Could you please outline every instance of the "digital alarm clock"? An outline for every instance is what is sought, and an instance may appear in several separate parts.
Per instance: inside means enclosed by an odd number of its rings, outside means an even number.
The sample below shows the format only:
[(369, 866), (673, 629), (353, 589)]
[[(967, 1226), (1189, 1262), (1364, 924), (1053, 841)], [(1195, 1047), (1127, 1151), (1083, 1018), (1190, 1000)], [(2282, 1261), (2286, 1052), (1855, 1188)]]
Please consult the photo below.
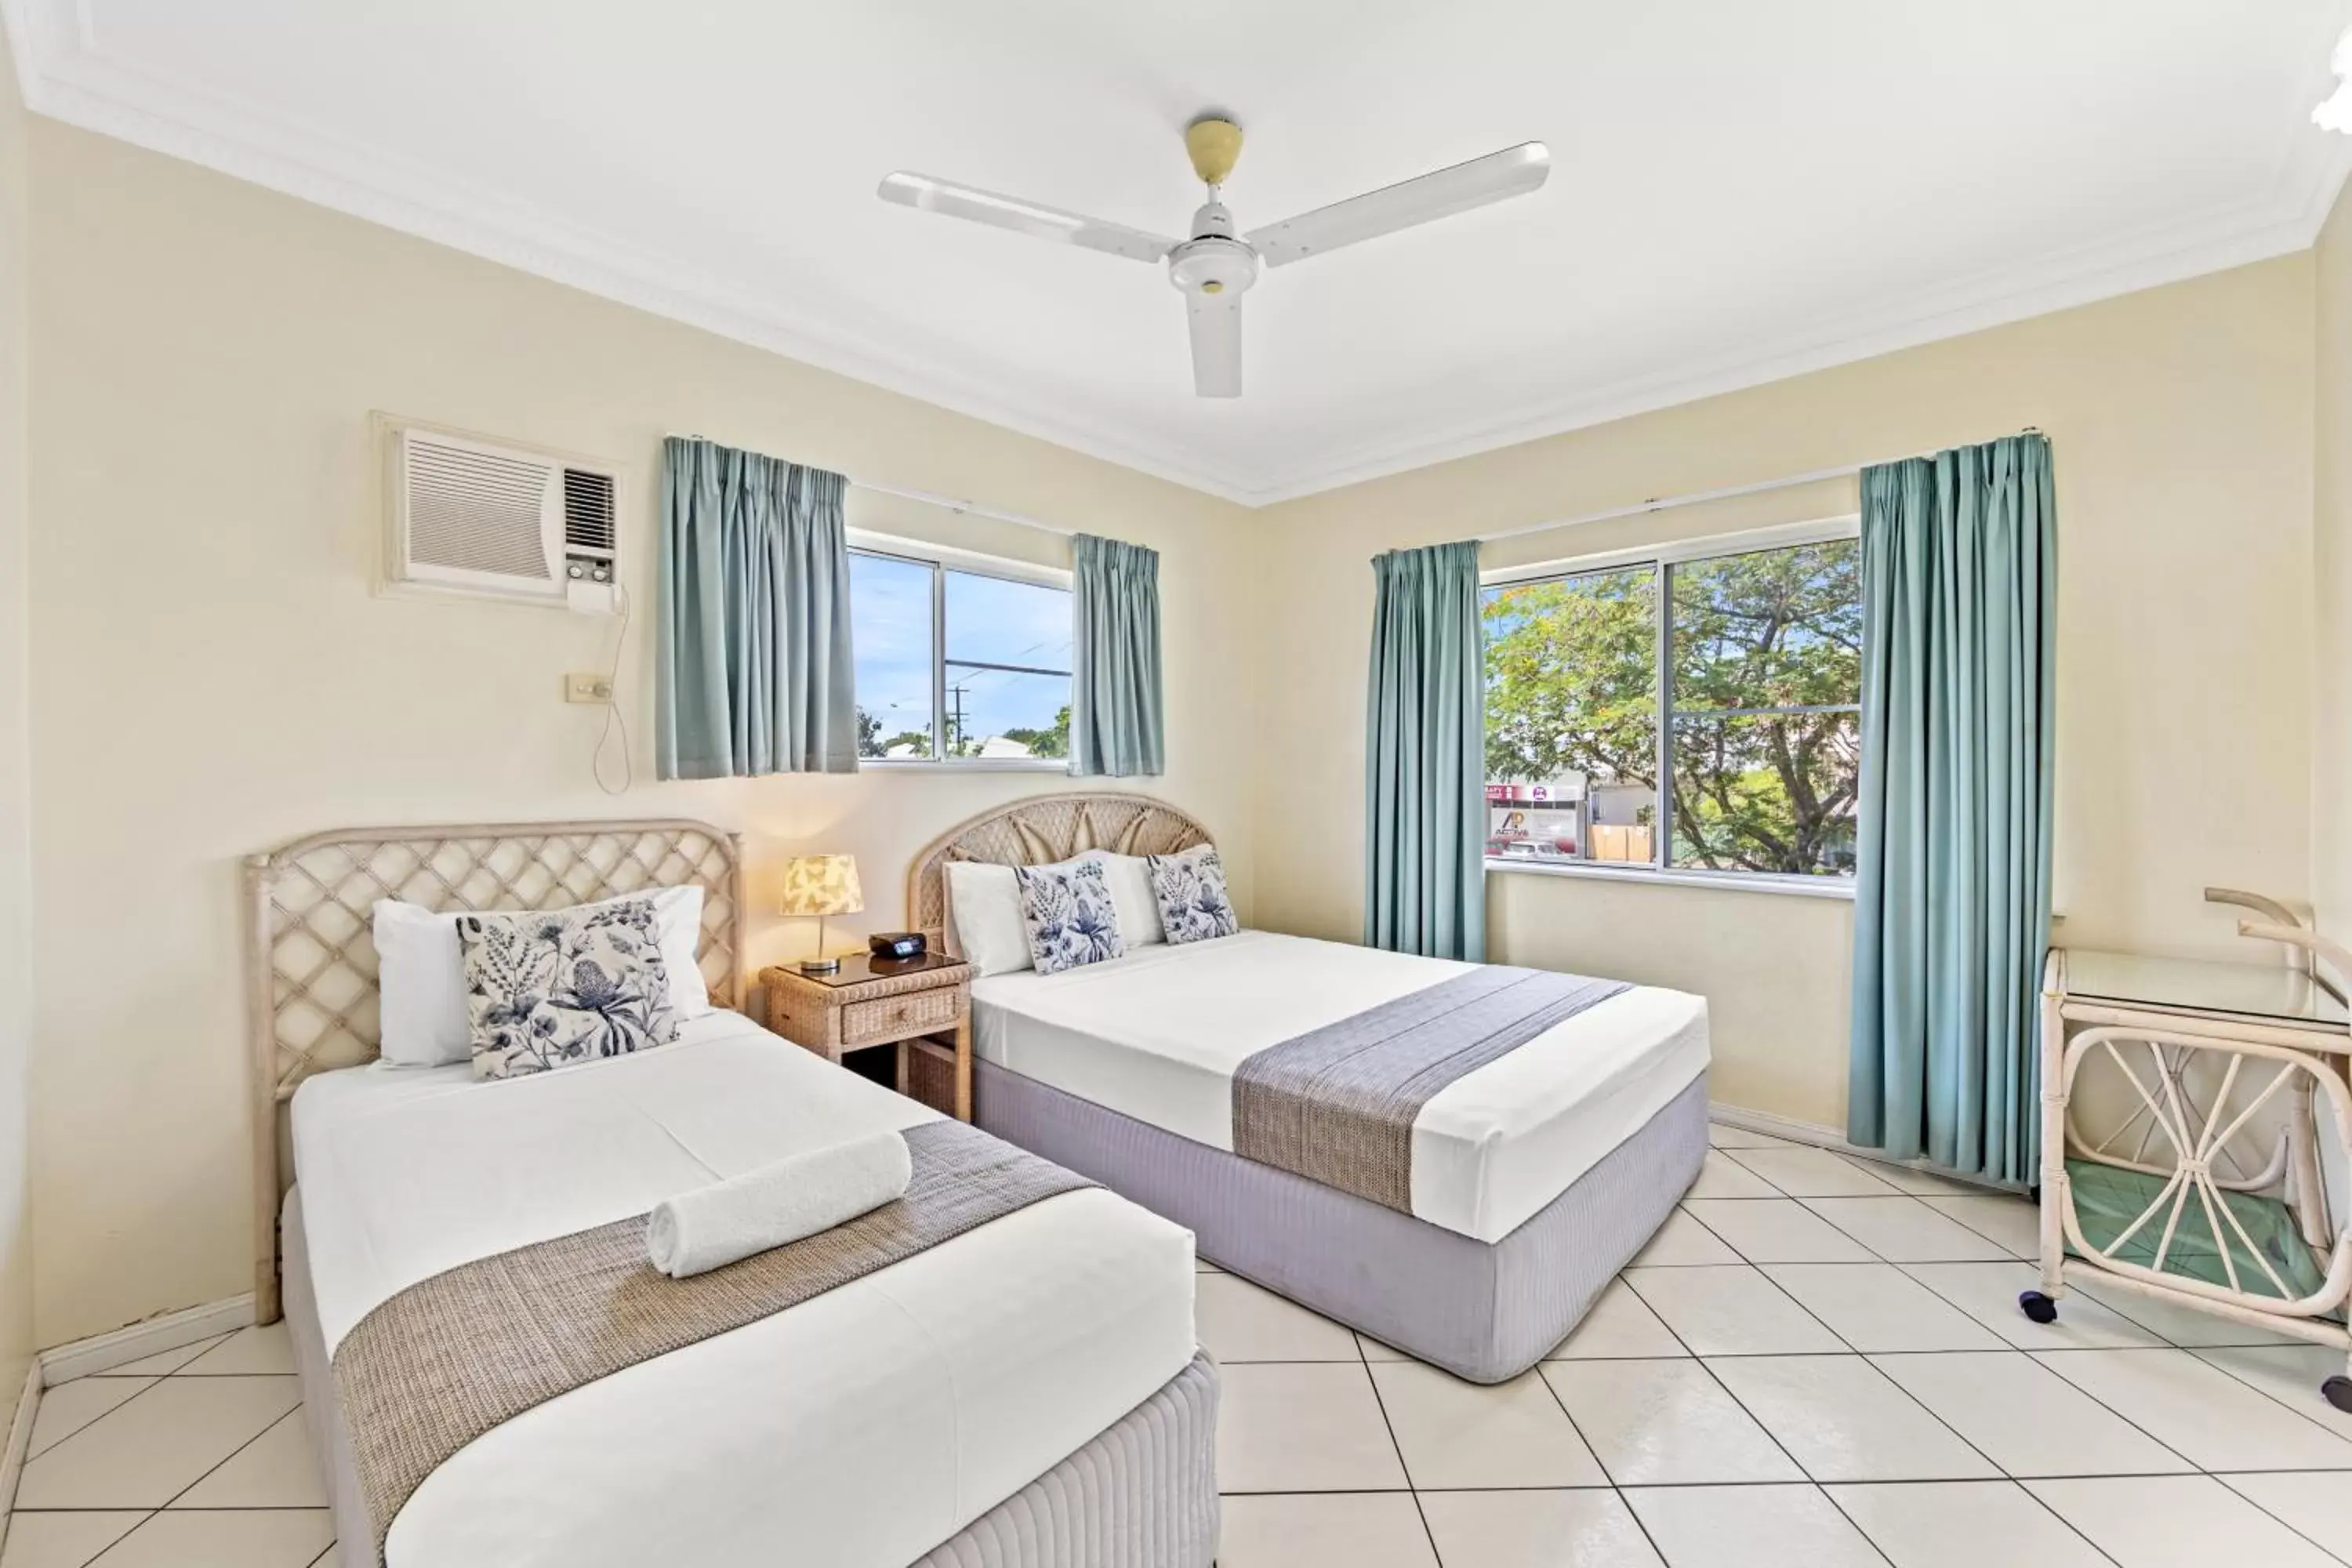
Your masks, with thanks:
[(870, 954), (877, 959), (890, 962), (899, 962), (923, 957), (927, 950), (926, 939), (921, 932), (888, 932), (870, 935), (868, 941)]

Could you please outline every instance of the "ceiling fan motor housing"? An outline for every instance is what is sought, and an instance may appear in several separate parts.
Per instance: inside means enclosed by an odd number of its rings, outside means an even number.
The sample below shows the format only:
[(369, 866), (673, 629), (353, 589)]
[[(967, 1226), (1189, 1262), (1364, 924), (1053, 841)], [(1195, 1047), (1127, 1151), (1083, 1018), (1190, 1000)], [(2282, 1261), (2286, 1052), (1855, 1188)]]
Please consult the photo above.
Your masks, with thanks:
[(1182, 291), (1214, 295), (1244, 292), (1256, 281), (1260, 264), (1255, 249), (1234, 235), (1230, 213), (1222, 203), (1213, 200), (1196, 210), (1192, 226), (1194, 237), (1171, 248), (1169, 258), (1171, 281)]

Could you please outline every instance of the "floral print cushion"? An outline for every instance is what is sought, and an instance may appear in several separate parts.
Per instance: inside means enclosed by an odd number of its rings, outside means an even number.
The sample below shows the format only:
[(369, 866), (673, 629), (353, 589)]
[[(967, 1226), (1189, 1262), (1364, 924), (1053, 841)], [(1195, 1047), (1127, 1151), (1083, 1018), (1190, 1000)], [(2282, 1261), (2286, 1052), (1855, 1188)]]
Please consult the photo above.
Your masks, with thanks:
[(1177, 944), (1234, 935), (1239, 930), (1218, 852), (1213, 845), (1202, 845), (1175, 855), (1150, 857), (1150, 875), (1169, 943)]
[(476, 1078), (499, 1079), (524, 1076), (664, 1045), (675, 1039), (678, 1030), (651, 899), (630, 899), (553, 911), (466, 914), (457, 920)]
[(1015, 868), (1032, 958), (1036, 971), (1046, 975), (1121, 956), (1125, 950), (1103, 862), (1097, 858)]

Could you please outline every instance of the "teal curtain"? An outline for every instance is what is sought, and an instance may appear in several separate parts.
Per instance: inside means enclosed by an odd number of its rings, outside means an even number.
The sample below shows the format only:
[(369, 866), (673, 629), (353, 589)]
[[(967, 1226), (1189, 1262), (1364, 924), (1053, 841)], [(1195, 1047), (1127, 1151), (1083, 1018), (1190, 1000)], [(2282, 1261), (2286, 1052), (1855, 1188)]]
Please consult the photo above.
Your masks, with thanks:
[(660, 556), (656, 763), (662, 778), (702, 778), (803, 772), (850, 773), (858, 767), (843, 476), (700, 440), (671, 437), (665, 446)]
[(1475, 541), (1388, 552), (1373, 560), (1376, 591), (1367, 721), (1365, 942), (1379, 948), (1473, 962), (1484, 960), (1484, 657)]
[(1864, 624), (1861, 788), (1848, 1138), (1854, 1143), (2007, 1182), (2031, 1182), (2038, 1173), (2037, 998), (2049, 925), (2056, 537), (2051, 452), (2044, 437), (2030, 434), (1864, 470), (1861, 545)]
[(1164, 772), (1158, 552), (1141, 546), (1081, 534), (1074, 540), (1074, 632), (1069, 773), (1081, 776), (1157, 775)]

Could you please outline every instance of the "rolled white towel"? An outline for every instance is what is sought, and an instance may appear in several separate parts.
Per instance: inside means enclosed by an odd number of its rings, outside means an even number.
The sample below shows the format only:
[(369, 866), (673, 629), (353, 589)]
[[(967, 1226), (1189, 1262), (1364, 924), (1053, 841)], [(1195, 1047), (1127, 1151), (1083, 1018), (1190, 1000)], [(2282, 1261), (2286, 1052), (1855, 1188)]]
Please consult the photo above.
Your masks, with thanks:
[(904, 1138), (895, 1130), (797, 1154), (667, 1200), (652, 1209), (646, 1234), (648, 1255), (655, 1268), (675, 1279), (694, 1276), (838, 1226), (902, 1196), (911, 1179), (911, 1163)]

